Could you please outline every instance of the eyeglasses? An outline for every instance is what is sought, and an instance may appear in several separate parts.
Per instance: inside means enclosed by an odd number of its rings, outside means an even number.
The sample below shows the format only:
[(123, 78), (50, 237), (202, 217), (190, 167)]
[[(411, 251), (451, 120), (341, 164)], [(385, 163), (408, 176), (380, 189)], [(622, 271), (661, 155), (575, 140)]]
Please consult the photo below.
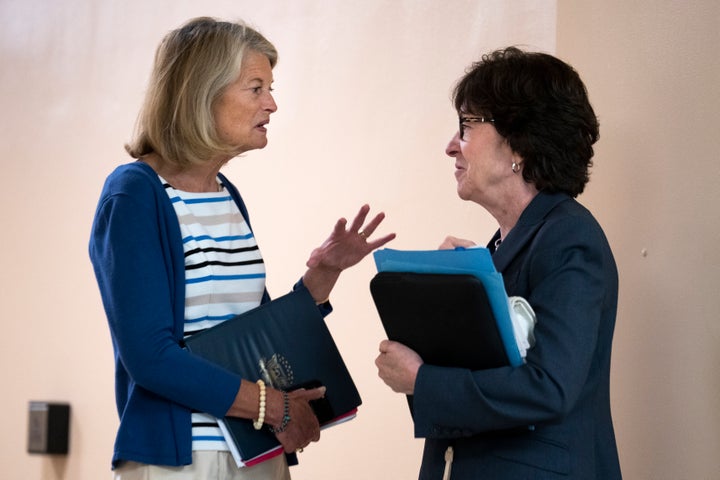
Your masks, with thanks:
[(459, 116), (459, 136), (460, 140), (464, 140), (464, 136), (466, 124), (471, 123), (494, 123), (496, 119), (492, 118), (483, 117), (467, 116)]

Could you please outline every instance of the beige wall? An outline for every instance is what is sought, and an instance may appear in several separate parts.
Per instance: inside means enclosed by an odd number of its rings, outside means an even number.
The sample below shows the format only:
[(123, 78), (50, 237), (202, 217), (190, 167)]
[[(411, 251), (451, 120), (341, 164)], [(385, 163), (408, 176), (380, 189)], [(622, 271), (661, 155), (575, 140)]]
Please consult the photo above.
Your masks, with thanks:
[(720, 160), (720, 65), (716, 48), (720, 43), (720, 3), (713, 1), (562, 1), (558, 8), (558, 53), (575, 65), (584, 76), (601, 122), (601, 138), (596, 151), (596, 168), (583, 201), (596, 212), (613, 244), (621, 275), (620, 307), (615, 340), (611, 393), (622, 466), (627, 479), (720, 479), (720, 321), (720, 248)]
[[(398, 232), (395, 248), (433, 248), (448, 233), (484, 241), (494, 230), (493, 221), (477, 207), (456, 199), (451, 164), (442, 151), (457, 122), (448, 100), (450, 85), (481, 52), (510, 43), (558, 53), (575, 65), (585, 79), (603, 126), (589, 191), (581, 197), (606, 227), (621, 269), (621, 302), (613, 371), (613, 404), (624, 472), (629, 479), (711, 479), (719, 467), (720, 381), (714, 370), (718, 365), (717, 281), (719, 222), (711, 210), (718, 204), (718, 139), (709, 132), (719, 126), (718, 64), (710, 47), (717, 45), (720, 8), (712, 2), (477, 1), (386, 1), (340, 2), (312, 0), (178, 2), (174, 1), (0, 0), (0, 147), (3, 177), (0, 249), (6, 259), (0, 272), (0, 303), (4, 312), (0, 357), (4, 434), (0, 438), (2, 478), (84, 480), (107, 478), (116, 420), (113, 402), (111, 346), (86, 252), (88, 229), (102, 181), (114, 166), (126, 160), (121, 147), (131, 131), (156, 44), (164, 33), (191, 16), (206, 14), (228, 18), (243, 17), (255, 24), (279, 47), (281, 58), (275, 73), (279, 110), (271, 122), (269, 147), (235, 160), (225, 171), (245, 195), (267, 264), (271, 292), (279, 296), (295, 281), (310, 250), (324, 239), (336, 217), (352, 215), (363, 201), (389, 214), (385, 230)], [(337, 309), (328, 322), (365, 399), (358, 420), (324, 433), (322, 442), (302, 454), (302, 465), (294, 469), (294, 479), (415, 478), (420, 453), (402, 397), (393, 394), (376, 378), (373, 360), (382, 333), (366, 287), (374, 268), (369, 259), (344, 275), (332, 298)], [(28, 400), (68, 400), (73, 406), (71, 453), (64, 459), (25, 454)]]

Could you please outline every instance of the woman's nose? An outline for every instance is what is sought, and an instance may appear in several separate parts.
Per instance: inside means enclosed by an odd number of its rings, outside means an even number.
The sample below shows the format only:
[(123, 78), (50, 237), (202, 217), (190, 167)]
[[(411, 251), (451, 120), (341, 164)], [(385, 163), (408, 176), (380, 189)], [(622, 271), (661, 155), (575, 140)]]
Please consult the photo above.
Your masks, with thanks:
[(268, 92), (267, 97), (265, 101), (264, 109), (273, 112), (277, 111), (278, 108), (273, 96), (272, 93)]
[(460, 150), (459, 139), (459, 132), (456, 132), (449, 142), (445, 150), (446, 154), (451, 157), (455, 157)]

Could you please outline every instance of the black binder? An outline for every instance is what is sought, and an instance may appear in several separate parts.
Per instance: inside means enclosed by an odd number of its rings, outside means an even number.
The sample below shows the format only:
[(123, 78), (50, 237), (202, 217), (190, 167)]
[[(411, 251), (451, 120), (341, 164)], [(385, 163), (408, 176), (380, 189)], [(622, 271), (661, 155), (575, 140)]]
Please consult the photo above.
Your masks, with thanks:
[[(327, 390), (324, 399), (310, 402), (321, 425), (328, 426), (353, 417), (361, 403), (361, 398), (316, 304), (306, 289), (299, 289), (294, 291), (186, 339), (184, 344), (188, 350), (228, 369), (251, 381), (262, 378), (272, 386), (287, 391), (303, 387), (325, 386)], [(255, 430), (251, 420), (229, 417), (220, 420), (221, 426), (232, 438), (226, 440), (234, 446), (245, 465), (254, 465), (283, 452), (274, 434), (267, 429)]]
[(386, 333), (389, 339), (402, 343), (416, 351), (426, 363), (439, 366), (468, 368), (474, 370), (493, 368), (508, 365), (509, 361), (484, 286), (477, 277), (467, 274), (440, 274), (393, 272), (379, 272), (370, 282), (371, 293)]

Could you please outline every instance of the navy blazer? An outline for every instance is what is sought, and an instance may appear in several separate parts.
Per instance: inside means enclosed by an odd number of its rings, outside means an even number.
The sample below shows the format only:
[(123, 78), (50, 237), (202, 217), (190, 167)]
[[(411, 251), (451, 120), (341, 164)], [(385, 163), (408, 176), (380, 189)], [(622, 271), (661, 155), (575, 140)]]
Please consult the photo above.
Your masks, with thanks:
[(442, 479), (445, 449), (450, 445), (455, 448), (451, 479), (548, 479), (617, 480), (621, 476), (610, 409), (609, 386), (611, 347), (617, 308), (618, 280), (614, 258), (604, 233), (589, 211), (569, 196), (540, 192), (527, 207), (514, 227), (495, 251), (494, 246), (498, 231), (489, 244), (496, 268), (502, 273), (508, 295), (525, 297), (536, 312), (535, 346), (527, 352), (526, 364), (517, 368), (505, 367), (480, 371), (423, 365), (418, 372), (413, 399), (415, 436), (426, 439), (420, 475), (421, 480)]

